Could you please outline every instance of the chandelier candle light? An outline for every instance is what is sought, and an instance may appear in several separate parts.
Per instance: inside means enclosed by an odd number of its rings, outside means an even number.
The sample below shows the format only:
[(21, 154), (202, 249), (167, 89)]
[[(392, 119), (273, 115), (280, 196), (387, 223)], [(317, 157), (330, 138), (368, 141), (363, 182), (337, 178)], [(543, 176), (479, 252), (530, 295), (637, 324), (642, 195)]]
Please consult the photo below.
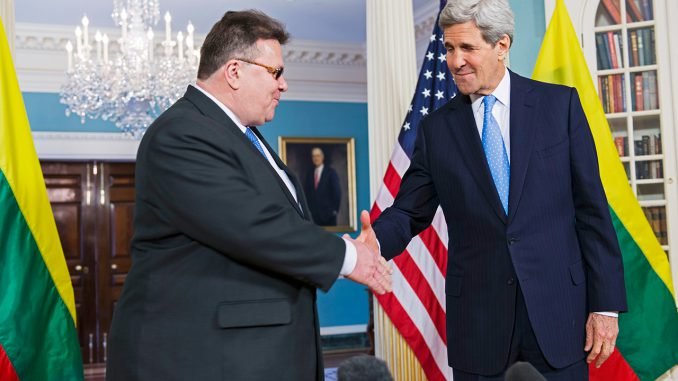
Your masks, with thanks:
[(194, 48), (194, 26), (188, 22), (186, 37), (180, 30), (176, 35), (176, 40), (172, 39), (170, 12), (165, 12), (165, 38), (160, 45), (163, 53), (156, 56), (153, 26), (157, 24), (159, 17), (159, 0), (114, 0), (113, 20), (121, 29), (121, 35), (117, 40), (118, 54), (109, 60), (109, 36), (97, 30), (94, 36), (95, 48), (89, 43), (89, 20), (85, 15), (82, 19), (82, 25), (75, 28), (75, 50), (71, 40), (66, 43), (67, 59), (67, 80), (60, 91), (61, 103), (66, 104), (66, 115), (77, 114), (83, 124), (87, 118), (110, 120), (128, 136), (139, 139), (153, 120), (180, 97), (188, 84), (195, 81), (199, 59), (199, 50)]

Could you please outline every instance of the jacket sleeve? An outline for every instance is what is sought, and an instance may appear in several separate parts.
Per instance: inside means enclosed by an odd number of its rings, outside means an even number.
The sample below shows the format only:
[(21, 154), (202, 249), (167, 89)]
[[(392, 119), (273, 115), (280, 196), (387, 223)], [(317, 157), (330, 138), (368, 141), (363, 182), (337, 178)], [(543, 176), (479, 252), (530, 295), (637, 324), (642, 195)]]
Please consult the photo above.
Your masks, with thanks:
[(573, 196), (575, 211), (575, 226), (580, 247), (586, 267), (588, 291), (587, 291), (589, 311), (595, 312), (608, 311), (623, 311), (627, 309), (622, 257), (611, 219), (608, 203), (601, 182), (595, 144), (584, 112), (581, 105), (576, 89), (571, 89), (569, 109), (570, 149)]
[(419, 128), (410, 166), (403, 177), (399, 191), (392, 206), (386, 209), (373, 224), (373, 228), (378, 239), (382, 254), (386, 259), (390, 259), (400, 254), (407, 246), (412, 238), (428, 227), (433, 219), (439, 203), (438, 196), (429, 169), (429, 159), (427, 149), (426, 123), (430, 119), (424, 119)]
[(176, 117), (160, 126), (144, 146), (139, 158), (145, 165), (146, 182), (151, 189), (147, 194), (154, 195), (154, 199), (142, 200), (153, 206), (159, 215), (171, 226), (175, 226), (179, 232), (239, 262), (268, 271), (285, 275), (327, 291), (336, 280), (344, 260), (345, 244), (342, 239), (303, 219), (289, 202), (282, 202), (261, 192), (251, 177), (255, 175), (275, 176), (267, 173), (251, 174), (244, 169), (244, 161), (254, 159), (242, 154), (243, 148), (235, 149), (231, 134), (223, 131), (224, 126), (198, 124), (192, 118)]

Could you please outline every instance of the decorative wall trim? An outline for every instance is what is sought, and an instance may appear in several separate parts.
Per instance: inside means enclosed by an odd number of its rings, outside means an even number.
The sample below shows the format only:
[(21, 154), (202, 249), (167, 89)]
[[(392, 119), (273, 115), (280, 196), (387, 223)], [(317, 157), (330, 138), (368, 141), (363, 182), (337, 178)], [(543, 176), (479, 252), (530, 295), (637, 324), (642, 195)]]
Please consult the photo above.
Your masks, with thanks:
[[(301, 40), (294, 40), (283, 48), (283, 52), (286, 63), (286, 75), (290, 89), (283, 99), (292, 100), (354, 102), (367, 102), (366, 52), (363, 44), (348, 44)], [(65, 80), (66, 57), (65, 46), (68, 40), (73, 38), (73, 28), (61, 25), (18, 23), (16, 27), (16, 64), (21, 90), (27, 92), (41, 92), (58, 93)], [(115, 54), (119, 48), (117, 44), (118, 29), (99, 29), (111, 37), (111, 54)], [(196, 36), (196, 45), (201, 45), (205, 36)], [(159, 41), (156, 47), (158, 56), (163, 51)]]
[(131, 139), (120, 133), (84, 133), (62, 132), (32, 132), (35, 147), (40, 160), (100, 160), (135, 161), (139, 144), (138, 140)]
[(359, 324), (357, 325), (331, 326), (329, 327), (320, 327), (320, 332), (322, 336), (329, 335), (345, 334), (358, 333), (363, 333), (367, 332), (367, 324)]

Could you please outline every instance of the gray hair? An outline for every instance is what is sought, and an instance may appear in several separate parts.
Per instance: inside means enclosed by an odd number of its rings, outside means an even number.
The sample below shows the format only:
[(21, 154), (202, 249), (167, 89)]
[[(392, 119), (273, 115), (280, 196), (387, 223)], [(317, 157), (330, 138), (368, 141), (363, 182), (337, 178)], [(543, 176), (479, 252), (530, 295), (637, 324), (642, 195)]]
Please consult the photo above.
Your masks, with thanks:
[(360, 355), (348, 359), (341, 363), (337, 371), (338, 381), (393, 381), (393, 378), (385, 362), (378, 358), (367, 355)]
[(442, 30), (453, 25), (469, 22), (473, 22), (480, 30), (484, 40), (493, 45), (497, 43), (505, 34), (509, 36), (511, 43), (513, 42), (514, 28), (514, 16), (507, 0), (449, 0), (440, 15), (439, 24)]

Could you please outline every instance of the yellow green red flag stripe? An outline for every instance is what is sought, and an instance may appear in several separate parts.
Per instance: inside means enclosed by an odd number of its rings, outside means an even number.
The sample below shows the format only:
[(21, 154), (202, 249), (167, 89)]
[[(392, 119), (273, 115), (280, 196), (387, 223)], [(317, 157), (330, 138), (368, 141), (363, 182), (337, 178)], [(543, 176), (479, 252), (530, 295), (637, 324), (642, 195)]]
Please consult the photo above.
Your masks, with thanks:
[(654, 380), (678, 365), (678, 317), (668, 259), (645, 217), (628, 183), (626, 174), (614, 144), (606, 118), (569, 16), (562, 0), (556, 0), (556, 7), (544, 37), (533, 74), (533, 79), (575, 87), (579, 93), (596, 145), (602, 182), (607, 196), (610, 211), (623, 257), (628, 305), (628, 312), (620, 314), (619, 320), (620, 330), (615, 353), (600, 369), (591, 368), (590, 380)]
[(0, 19), (0, 286), (0, 380), (36, 381), (51, 380), (83, 380), (83, 371), (75, 324), (75, 307), (72, 287), (36, 152), (33, 144), (28, 121), (3, 26)]

